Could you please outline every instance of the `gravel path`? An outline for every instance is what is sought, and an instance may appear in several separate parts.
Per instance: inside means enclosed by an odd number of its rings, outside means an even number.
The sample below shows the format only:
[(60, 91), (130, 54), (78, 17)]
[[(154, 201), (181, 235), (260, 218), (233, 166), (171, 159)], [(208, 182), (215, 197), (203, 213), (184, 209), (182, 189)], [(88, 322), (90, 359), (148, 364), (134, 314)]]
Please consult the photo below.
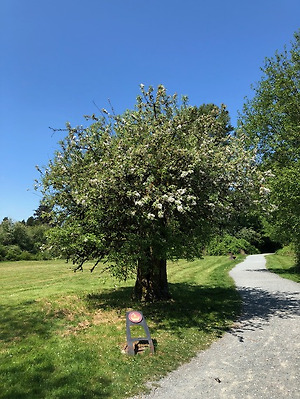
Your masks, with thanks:
[(163, 399), (191, 399), (195, 398), (212, 399), (224, 398), (229, 399), (255, 398), (274, 399), (289, 398), (296, 399), (300, 397), (299, 360), (300, 336), (300, 284), (287, 280), (267, 271), (265, 267), (265, 259), (263, 255), (250, 255), (230, 272), (243, 299), (244, 307), (242, 316), (233, 329), (227, 333), (207, 350), (199, 353), (190, 363), (184, 365), (161, 380), (149, 395), (142, 395), (134, 398)]

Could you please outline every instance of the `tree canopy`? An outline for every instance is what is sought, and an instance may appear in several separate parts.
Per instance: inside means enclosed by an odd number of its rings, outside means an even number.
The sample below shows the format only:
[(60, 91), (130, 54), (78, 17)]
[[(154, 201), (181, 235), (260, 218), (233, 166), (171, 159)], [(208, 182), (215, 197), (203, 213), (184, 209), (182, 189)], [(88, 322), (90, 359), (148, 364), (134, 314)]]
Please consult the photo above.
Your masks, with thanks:
[(253, 152), (245, 150), (243, 139), (232, 136), (228, 113), (224, 105), (218, 106), (211, 104), (198, 107), (189, 105), (185, 96), (180, 103), (176, 95), (169, 95), (161, 84), (156, 91), (151, 87), (147, 90), (141, 84), (141, 93), (137, 98), (135, 108), (120, 115), (109, 114), (104, 108), (100, 117), (91, 116), (92, 122), (87, 128), (67, 126), (67, 135), (60, 143), (61, 147), (43, 173), (41, 179), (45, 208), (56, 227), (51, 230), (49, 235), (50, 245), (80, 267), (89, 259), (107, 262), (113, 274), (125, 278), (132, 272), (137, 273), (135, 296), (145, 301), (169, 298), (165, 260), (201, 256), (205, 243), (217, 228), (228, 224), (235, 213), (246, 208), (257, 194), (257, 172)]
[(269, 180), (269, 185), (271, 189), (270, 206), (266, 214), (266, 226), (271, 236), (284, 244), (292, 242), (295, 244), (299, 263), (300, 263), (300, 176), (300, 30), (295, 33), (295, 37), (289, 49), (285, 48), (283, 52), (276, 52), (275, 57), (267, 58), (262, 69), (263, 75), (261, 81), (254, 86), (254, 96), (245, 103), (239, 124), (240, 132), (247, 137), (249, 146), (258, 145), (258, 161), (262, 169), (269, 169), (273, 172)]

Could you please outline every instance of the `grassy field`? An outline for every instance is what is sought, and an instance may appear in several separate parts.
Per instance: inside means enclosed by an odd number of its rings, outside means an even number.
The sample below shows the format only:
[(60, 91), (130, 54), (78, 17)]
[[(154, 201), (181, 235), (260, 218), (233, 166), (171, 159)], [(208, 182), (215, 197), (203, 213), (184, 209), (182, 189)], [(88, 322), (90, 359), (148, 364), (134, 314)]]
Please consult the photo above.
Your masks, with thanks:
[[(183, 261), (169, 264), (168, 273), (173, 300), (163, 303), (141, 305), (130, 301), (134, 280), (121, 283), (104, 273), (100, 273), (101, 267), (91, 275), (87, 267), (84, 272), (74, 273), (69, 266), (61, 261), (23, 262), (0, 262), (0, 399), (7, 399), (61, 399), (124, 398), (142, 391), (147, 381), (154, 381), (190, 358), (199, 350), (206, 348), (225, 331), (239, 313), (240, 299), (227, 272), (239, 261), (231, 261), (224, 257), (208, 257), (190, 263)], [(156, 349), (155, 356), (146, 353), (132, 357), (121, 353), (126, 343), (125, 322), (126, 310), (140, 309), (147, 320)]]
[(268, 255), (266, 258), (267, 262), (266, 267), (267, 265), (268, 270), (277, 274), (284, 278), (286, 278), (292, 280), (296, 282), (300, 282), (300, 276), (299, 269), (296, 268), (295, 263), (295, 259), (293, 256), (281, 255), (273, 254), (275, 255)]

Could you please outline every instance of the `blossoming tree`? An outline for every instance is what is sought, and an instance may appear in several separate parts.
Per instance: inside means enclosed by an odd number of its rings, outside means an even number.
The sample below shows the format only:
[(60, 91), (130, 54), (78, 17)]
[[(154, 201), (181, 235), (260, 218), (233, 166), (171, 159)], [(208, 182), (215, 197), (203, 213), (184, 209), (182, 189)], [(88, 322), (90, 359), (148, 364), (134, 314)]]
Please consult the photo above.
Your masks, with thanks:
[(121, 115), (110, 115), (105, 109), (101, 118), (93, 116), (91, 126), (84, 128), (67, 126), (68, 134), (61, 144), (61, 148), (44, 171), (41, 180), (45, 202), (52, 210), (50, 215), (56, 227), (52, 229), (49, 238), (49, 243), (80, 267), (88, 260), (94, 259), (96, 265), (101, 261), (106, 262), (114, 275), (125, 279), (131, 272), (136, 272), (135, 297), (145, 301), (162, 300), (170, 297), (167, 279), (167, 260), (182, 258), (190, 259), (201, 255), (206, 241), (218, 226), (227, 224), (235, 212), (246, 207), (254, 190), (255, 167), (252, 155), (243, 149), (243, 141), (230, 134), (229, 118), (225, 106), (206, 105), (199, 107), (189, 106), (185, 97), (179, 102), (176, 95), (170, 96), (161, 84), (155, 91), (151, 86), (147, 91), (141, 84), (141, 93), (137, 98), (136, 108)]

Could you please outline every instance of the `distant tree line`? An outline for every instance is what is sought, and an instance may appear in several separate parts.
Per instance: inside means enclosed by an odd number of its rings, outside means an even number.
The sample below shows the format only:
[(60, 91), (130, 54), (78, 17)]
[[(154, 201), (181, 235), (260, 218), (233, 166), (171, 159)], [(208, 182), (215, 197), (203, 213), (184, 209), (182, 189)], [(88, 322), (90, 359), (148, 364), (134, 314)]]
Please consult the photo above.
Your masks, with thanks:
[(36, 260), (47, 259), (51, 257), (49, 251), (43, 250), (43, 246), (46, 242), (46, 233), (50, 228), (49, 224), (41, 218), (42, 209), (41, 205), (36, 211), (34, 215), (28, 218), (27, 221), (14, 221), (6, 216), (0, 224), (0, 261)]
[[(51, 229), (50, 225), (42, 222), (31, 215), (27, 220), (15, 221), (7, 217), (3, 219), (0, 225), (0, 261), (37, 260), (43, 260), (50, 259), (54, 256), (53, 252), (46, 249), (47, 238), (47, 234)], [(253, 254), (263, 252), (272, 252), (281, 247), (279, 243), (272, 241), (269, 237), (265, 235), (262, 226), (260, 226), (258, 220), (252, 217), (252, 222), (243, 222), (244, 225), (238, 224), (230, 230), (221, 231), (212, 238), (204, 250), (204, 254), (213, 256), (222, 255), (226, 255), (230, 253), (236, 254), (240, 253)]]

